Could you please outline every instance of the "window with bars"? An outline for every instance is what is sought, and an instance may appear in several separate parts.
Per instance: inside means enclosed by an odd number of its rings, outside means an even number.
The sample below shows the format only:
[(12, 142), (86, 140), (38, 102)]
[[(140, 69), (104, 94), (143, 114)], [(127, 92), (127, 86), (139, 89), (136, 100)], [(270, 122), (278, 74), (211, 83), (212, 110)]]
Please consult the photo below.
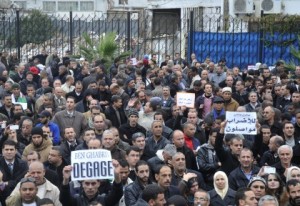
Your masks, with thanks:
[(56, 2), (54, 1), (44, 1), (43, 4), (43, 11), (53, 12), (56, 11)]
[(80, 11), (94, 11), (94, 2), (92, 1), (81, 1), (80, 4)]
[(79, 6), (78, 2), (72, 1), (67, 2), (65, 1), (61, 1), (63, 2), (58, 2), (58, 11), (77, 11), (80, 9), (78, 8)]

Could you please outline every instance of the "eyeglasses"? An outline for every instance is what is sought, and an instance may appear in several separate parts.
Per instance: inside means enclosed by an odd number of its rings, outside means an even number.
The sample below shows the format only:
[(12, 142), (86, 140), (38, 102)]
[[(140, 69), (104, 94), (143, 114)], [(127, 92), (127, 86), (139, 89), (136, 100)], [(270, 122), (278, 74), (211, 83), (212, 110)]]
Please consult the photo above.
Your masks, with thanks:
[(22, 178), (20, 181), (21, 185), (23, 183), (30, 182), (35, 183), (35, 179), (31, 177), (25, 177), (27, 178)]

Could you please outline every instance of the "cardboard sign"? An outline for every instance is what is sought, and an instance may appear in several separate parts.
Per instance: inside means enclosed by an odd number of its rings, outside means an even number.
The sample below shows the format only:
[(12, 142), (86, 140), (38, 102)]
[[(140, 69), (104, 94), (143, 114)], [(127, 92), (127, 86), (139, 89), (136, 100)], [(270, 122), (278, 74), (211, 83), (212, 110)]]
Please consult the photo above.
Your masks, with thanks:
[(227, 123), (225, 129), (225, 133), (228, 134), (242, 134), (255, 135), (257, 134), (256, 125), (256, 118), (257, 120), (256, 113), (254, 112), (226, 112), (226, 117)]
[(84, 150), (72, 151), (71, 153), (71, 157), (72, 173), (71, 175), (72, 181), (78, 180), (105, 179), (113, 179), (114, 177), (114, 168), (112, 163), (112, 159), (110, 151), (102, 149), (98, 149), (96, 150)]
[(177, 92), (176, 96), (177, 100), (177, 106), (185, 106), (189, 108), (194, 108), (195, 100), (195, 93), (191, 93)]

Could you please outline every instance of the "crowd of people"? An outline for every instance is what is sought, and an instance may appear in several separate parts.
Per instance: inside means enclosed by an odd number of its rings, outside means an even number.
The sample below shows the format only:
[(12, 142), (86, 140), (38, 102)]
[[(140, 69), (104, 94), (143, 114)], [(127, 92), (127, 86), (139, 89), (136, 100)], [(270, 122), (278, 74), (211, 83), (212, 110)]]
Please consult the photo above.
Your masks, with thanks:
[[(163, 62), (158, 63), (156, 54), (146, 55), (141, 59), (123, 59), (116, 58), (110, 68), (106, 68), (100, 59), (90, 63), (83, 58), (73, 59), (69, 51), (61, 58), (56, 53), (50, 54), (43, 51), (25, 63), (20, 63), (15, 55), (1, 54), (0, 71), (0, 95), (1, 99), (0, 114), (1, 135), (0, 140), (1, 153), (0, 162), (0, 199), (2, 206), (61, 206), (93, 206), (147, 206), (218, 206), (222, 205), (251, 206), (293, 206), (300, 205), (300, 115), (300, 65), (293, 71), (288, 71), (283, 61), (278, 61), (272, 71), (266, 64), (258, 64), (257, 70), (241, 70), (238, 66), (229, 69), (224, 58), (215, 63), (211, 58), (199, 61), (193, 53), (188, 61), (176, 53), (173, 59), (168, 54)], [(110, 151), (114, 168), (114, 180), (104, 180), (100, 179), (77, 181), (71, 179), (72, 168), (71, 151), (103, 149)], [(227, 111), (256, 113), (256, 135), (243, 134), (225, 134)], [(189, 108), (177, 104), (177, 92), (195, 93), (194, 108)]]

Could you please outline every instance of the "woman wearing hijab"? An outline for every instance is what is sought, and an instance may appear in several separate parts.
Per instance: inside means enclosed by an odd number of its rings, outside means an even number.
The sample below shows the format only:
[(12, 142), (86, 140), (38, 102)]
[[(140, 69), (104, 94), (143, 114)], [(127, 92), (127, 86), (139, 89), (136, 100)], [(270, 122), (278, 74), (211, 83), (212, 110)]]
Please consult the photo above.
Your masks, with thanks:
[(286, 182), (292, 179), (296, 179), (300, 181), (300, 168), (295, 166), (291, 166), (293, 167), (290, 167), (287, 169)]
[(219, 171), (215, 173), (214, 178), (214, 189), (210, 191), (209, 192), (210, 198), (211, 196), (210, 206), (225, 206), (234, 205), (235, 203), (235, 198), (236, 192), (233, 190), (229, 188), (228, 180), (227, 176), (224, 172), (220, 171)]

